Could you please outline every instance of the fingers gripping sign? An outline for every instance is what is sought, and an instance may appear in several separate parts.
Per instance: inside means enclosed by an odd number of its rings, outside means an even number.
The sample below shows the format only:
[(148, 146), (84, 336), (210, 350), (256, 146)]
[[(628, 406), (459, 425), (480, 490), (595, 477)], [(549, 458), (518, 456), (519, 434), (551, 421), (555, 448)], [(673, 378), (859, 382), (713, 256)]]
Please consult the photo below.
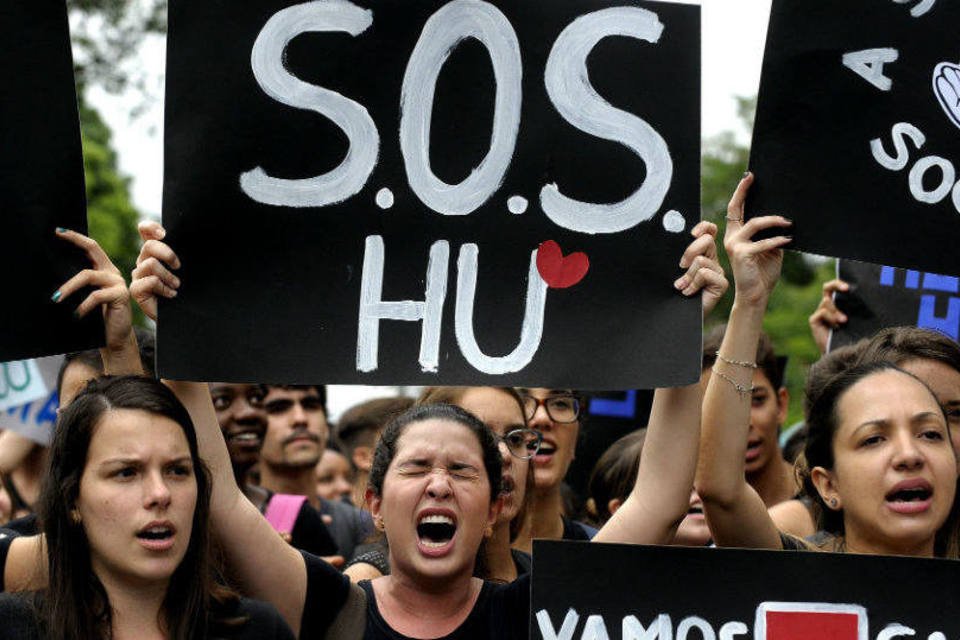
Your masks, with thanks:
[(132, 273), (132, 281), (130, 287), (130, 293), (147, 316), (156, 321), (157, 316), (157, 297), (174, 298), (180, 285), (180, 279), (172, 272), (181, 266), (180, 260), (170, 247), (162, 241), (166, 235), (166, 230), (157, 222), (143, 222), (137, 227), (141, 237), (144, 242)]
[(77, 292), (85, 288), (94, 288), (75, 309), (74, 313), (77, 318), (82, 318), (98, 307), (102, 309), (106, 334), (107, 346), (119, 348), (125, 345), (132, 334), (132, 316), (126, 283), (120, 272), (113, 264), (105, 252), (94, 239), (74, 231), (60, 228), (55, 231), (59, 237), (83, 250), (90, 261), (92, 268), (85, 269), (76, 274), (52, 294), (51, 299), (55, 304), (59, 304)]
[(753, 174), (748, 172), (740, 182), (728, 206), (727, 224), (724, 241), (724, 245), (729, 257), (734, 277), (737, 296), (745, 300), (755, 301), (766, 300), (779, 278), (783, 260), (782, 248), (792, 242), (792, 236), (781, 235), (754, 241), (754, 237), (758, 232), (793, 226), (792, 222), (781, 216), (761, 216), (744, 222), (744, 207), (747, 194), (754, 180)]

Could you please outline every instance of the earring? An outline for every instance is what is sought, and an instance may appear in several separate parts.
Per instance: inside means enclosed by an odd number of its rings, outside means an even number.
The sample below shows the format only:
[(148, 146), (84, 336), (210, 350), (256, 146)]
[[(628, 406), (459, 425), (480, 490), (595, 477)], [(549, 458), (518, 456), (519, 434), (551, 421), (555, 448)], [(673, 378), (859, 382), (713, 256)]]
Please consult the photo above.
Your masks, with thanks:
[(69, 514), (71, 522), (75, 525), (79, 525), (82, 520), (80, 513), (77, 509), (72, 509)]
[(486, 538), (491, 538), (493, 534), (493, 527), (488, 525), (485, 530), (484, 534)]
[(838, 502), (836, 498), (831, 498), (829, 502), (830, 506), (835, 509), (837, 508), (838, 504)]
[(375, 528), (380, 532), (385, 531), (385, 526), (383, 520), (381, 516), (375, 516), (374, 519)]

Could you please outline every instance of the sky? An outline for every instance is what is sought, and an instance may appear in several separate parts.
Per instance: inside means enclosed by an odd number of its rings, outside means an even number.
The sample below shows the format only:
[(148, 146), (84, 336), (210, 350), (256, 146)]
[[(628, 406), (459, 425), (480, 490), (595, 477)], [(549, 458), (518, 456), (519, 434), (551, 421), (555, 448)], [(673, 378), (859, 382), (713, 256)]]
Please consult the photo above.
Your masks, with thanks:
[[(684, 4), (701, 4), (703, 30), (702, 53), (703, 60), (702, 131), (705, 137), (727, 130), (737, 131), (746, 142), (746, 135), (738, 125), (734, 96), (753, 96), (757, 91), (771, 0), (676, 0)], [(142, 102), (142, 96), (133, 94), (114, 96), (95, 90), (88, 96), (92, 104), (97, 107), (113, 130), (115, 147), (118, 151), (121, 171), (132, 178), (132, 197), (138, 209), (148, 216), (159, 217), (161, 208), (163, 157), (162, 73), (165, 52), (163, 38), (152, 38), (141, 50), (138, 61), (145, 69), (156, 70), (148, 79), (148, 89), (158, 98), (151, 109), (141, 116), (133, 119), (127, 114)]]

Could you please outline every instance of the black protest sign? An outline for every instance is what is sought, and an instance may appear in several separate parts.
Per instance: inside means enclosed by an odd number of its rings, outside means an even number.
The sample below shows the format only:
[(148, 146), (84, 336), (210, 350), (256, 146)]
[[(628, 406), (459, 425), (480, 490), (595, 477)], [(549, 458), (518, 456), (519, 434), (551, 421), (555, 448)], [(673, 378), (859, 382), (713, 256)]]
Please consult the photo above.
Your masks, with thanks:
[(960, 67), (956, 43), (956, 25), (960, 23), (960, 3), (915, 0), (773, 0), (750, 162), (757, 179), (748, 207), (749, 215), (782, 214), (794, 220), (792, 247), (816, 253), (944, 273), (956, 273), (958, 262), (952, 240), (960, 236), (960, 188), (957, 184), (960, 155)]
[(647, 1), (563, 0), (548, 3), (379, 0), (360, 5), (349, 2), (247, 2), (173, 0), (170, 5), (167, 79), (164, 223), (182, 263), (180, 295), (160, 307), (159, 368), (172, 378), (385, 384), (490, 383), (621, 389), (692, 382), (699, 374), (700, 307), (673, 290), (681, 254), (699, 217), (699, 7)]
[(92, 348), (102, 343), (102, 323), (96, 316), (79, 322), (72, 317), (73, 304), (53, 305), (50, 298), (59, 286), (87, 264), (82, 256), (54, 233), (58, 226), (86, 232), (85, 194), (78, 114), (66, 9), (62, 1), (43, 0), (36, 2), (5, 2), (0, 9), (0, 195), (0, 220), (3, 226), (0, 268), (4, 283), (4, 309), (0, 316), (0, 362)]
[(888, 640), (911, 637), (939, 640), (958, 637), (960, 623), (953, 613), (960, 602), (956, 587), (960, 574), (960, 565), (954, 561), (845, 554), (617, 545), (548, 541), (534, 541), (531, 636), (532, 640), (698, 640), (702, 639), (805, 640)]
[(830, 349), (852, 344), (863, 338), (868, 338), (884, 327), (915, 326), (938, 331), (956, 340), (960, 340), (960, 278), (853, 261), (839, 260), (837, 269), (838, 277), (851, 285), (850, 291), (835, 293), (835, 303), (848, 317), (848, 322), (831, 333)]

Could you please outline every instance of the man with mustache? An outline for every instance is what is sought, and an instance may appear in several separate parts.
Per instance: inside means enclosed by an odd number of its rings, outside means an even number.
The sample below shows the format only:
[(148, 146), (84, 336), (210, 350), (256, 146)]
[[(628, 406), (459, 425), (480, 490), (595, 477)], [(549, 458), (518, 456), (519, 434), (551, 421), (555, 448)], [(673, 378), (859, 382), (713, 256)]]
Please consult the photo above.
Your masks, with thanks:
[[(289, 494), (306, 497), (308, 505), (321, 514), (338, 548), (339, 555), (349, 558), (355, 546), (372, 531), (372, 522), (357, 509), (343, 502), (322, 500), (316, 495), (316, 466), (326, 446), (330, 431), (326, 416), (326, 389), (322, 386), (268, 385), (263, 405), (267, 418), (267, 427), (260, 455), (260, 485), (270, 493)], [(296, 526), (292, 533), (296, 538)]]

